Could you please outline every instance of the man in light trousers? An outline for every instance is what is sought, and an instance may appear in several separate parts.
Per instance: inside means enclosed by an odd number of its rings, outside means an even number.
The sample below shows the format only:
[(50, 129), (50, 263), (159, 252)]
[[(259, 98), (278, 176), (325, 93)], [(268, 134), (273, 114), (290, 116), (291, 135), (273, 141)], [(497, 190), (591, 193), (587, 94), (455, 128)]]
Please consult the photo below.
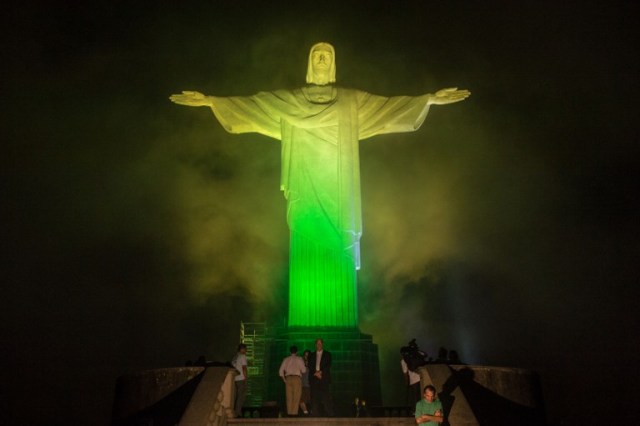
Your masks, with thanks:
[(306, 368), (303, 359), (297, 355), (298, 348), (295, 345), (290, 347), (290, 351), (291, 355), (287, 357), (283, 360), (278, 373), (285, 383), (286, 391), (287, 416), (298, 416), (298, 412), (302, 390), (302, 374), (306, 372)]

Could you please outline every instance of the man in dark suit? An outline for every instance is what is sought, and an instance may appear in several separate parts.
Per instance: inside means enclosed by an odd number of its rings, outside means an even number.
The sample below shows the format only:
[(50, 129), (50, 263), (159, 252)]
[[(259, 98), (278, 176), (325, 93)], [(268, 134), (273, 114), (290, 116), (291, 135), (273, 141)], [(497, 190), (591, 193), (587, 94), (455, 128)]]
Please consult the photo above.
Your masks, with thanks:
[(331, 353), (323, 349), (323, 339), (317, 339), (315, 343), (316, 347), (316, 351), (310, 354), (308, 364), (310, 383), (313, 415), (317, 417), (324, 413), (325, 417), (334, 417), (333, 405), (331, 393)]

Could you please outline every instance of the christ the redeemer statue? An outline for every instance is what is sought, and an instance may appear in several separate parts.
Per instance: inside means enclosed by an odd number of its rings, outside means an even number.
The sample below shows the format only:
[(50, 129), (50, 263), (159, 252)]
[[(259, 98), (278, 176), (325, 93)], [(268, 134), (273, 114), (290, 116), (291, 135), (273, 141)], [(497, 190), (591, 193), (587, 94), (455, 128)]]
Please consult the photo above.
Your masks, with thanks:
[(317, 43), (310, 49), (306, 86), (293, 90), (280, 90), (243, 97), (226, 97), (206, 96), (193, 90), (170, 96), (170, 100), (181, 105), (210, 107), (220, 123), (230, 133), (256, 132), (281, 141), (281, 188), (287, 201), (287, 220), (290, 230), (289, 327), (354, 327), (358, 326), (357, 286), (356, 271), (360, 265), (359, 241), (362, 234), (359, 157), (359, 141), (379, 134), (415, 131), (422, 125), (431, 104), (440, 105), (462, 101), (470, 95), (470, 91), (451, 88), (419, 96), (382, 97), (357, 90), (334, 87), (336, 70), (334, 47), (327, 43)]

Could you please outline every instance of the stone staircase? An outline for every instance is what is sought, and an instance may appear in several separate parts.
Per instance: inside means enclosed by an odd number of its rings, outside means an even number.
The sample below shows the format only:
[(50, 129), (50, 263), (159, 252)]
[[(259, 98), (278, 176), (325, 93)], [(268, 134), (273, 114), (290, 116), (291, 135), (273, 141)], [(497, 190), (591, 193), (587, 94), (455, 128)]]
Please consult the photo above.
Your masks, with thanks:
[(386, 417), (376, 418), (372, 417), (350, 418), (320, 418), (301, 417), (297, 418), (253, 418), (231, 419), (227, 420), (228, 425), (233, 425), (270, 426), (276, 426), (280, 425), (287, 426), (293, 426), (297, 425), (306, 426), (329, 426), (333, 425), (344, 426), (349, 426), (353, 425), (360, 426), (402, 426), (415, 425), (415, 420), (411, 417)]

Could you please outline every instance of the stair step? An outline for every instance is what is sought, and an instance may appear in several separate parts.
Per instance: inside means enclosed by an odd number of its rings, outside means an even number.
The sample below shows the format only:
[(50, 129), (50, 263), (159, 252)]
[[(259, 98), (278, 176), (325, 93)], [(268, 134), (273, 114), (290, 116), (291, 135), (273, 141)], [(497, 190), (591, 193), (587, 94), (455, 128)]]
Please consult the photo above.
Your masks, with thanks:
[(287, 426), (299, 425), (306, 426), (324, 426), (339, 425), (344, 426), (348, 425), (367, 426), (402, 426), (415, 425), (415, 419), (412, 417), (382, 417), (376, 418), (372, 417), (352, 418), (323, 418), (298, 417), (294, 418), (245, 418), (227, 419), (229, 425), (235, 424), (240, 425), (251, 425), (256, 426), (260, 425), (269, 426), (276, 426), (280, 425)]

